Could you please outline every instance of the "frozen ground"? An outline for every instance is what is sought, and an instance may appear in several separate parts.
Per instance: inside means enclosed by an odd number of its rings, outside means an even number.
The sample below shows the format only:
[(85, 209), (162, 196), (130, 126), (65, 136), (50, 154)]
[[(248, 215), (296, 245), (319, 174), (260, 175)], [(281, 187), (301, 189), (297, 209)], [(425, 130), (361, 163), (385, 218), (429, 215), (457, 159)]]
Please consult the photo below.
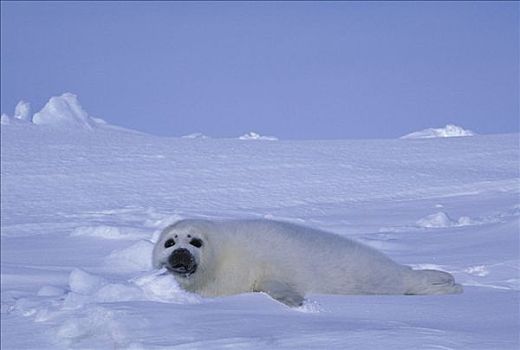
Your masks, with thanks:
[[(410, 140), (244, 142), (240, 140), (161, 138), (107, 128), (63, 129), (50, 125), (12, 122), (1, 126), (1, 349), (229, 349), (304, 348), (332, 349), (519, 349), (519, 152), (518, 135), (506, 135)], [(292, 310), (260, 294), (247, 294), (207, 300), (181, 291), (167, 274), (151, 270), (150, 258), (152, 242), (161, 227), (181, 217), (235, 218), (240, 217), (263, 217), (292, 221), (336, 232), (376, 247), (403, 264), (450, 271), (465, 288), (464, 294), (447, 296), (346, 296), (310, 295), (304, 307)]]

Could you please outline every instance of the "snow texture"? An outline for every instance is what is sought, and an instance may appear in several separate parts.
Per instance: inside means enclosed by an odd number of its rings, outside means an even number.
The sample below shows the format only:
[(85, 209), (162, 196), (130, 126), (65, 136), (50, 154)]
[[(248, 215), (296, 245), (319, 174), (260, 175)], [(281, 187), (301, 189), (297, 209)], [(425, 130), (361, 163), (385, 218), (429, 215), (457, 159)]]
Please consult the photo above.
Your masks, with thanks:
[(475, 133), (469, 130), (463, 129), (462, 127), (451, 124), (447, 124), (444, 128), (432, 128), (426, 129), (408, 134), (401, 137), (401, 139), (417, 139), (428, 138), (449, 137), (475, 136)]
[[(76, 104), (77, 99), (69, 94), (54, 100), (37, 119), (51, 123), (63, 121), (51, 111), (71, 117), (73, 127), (67, 129), (35, 125), (13, 118), (1, 127), (1, 349), (267, 349), (518, 349), (520, 280), (519, 239), (519, 134), (437, 139), (411, 143), (404, 140), (250, 142), (246, 147), (237, 139), (209, 139), (199, 143), (102, 128)], [(414, 268), (448, 270), (464, 288), (464, 294), (443, 296), (348, 296), (311, 294), (302, 308), (289, 308), (260, 293), (247, 293), (228, 297), (204, 298), (181, 290), (169, 273), (151, 268), (151, 252), (161, 228), (180, 218), (273, 218), (335, 232), (379, 249), (396, 261)]]

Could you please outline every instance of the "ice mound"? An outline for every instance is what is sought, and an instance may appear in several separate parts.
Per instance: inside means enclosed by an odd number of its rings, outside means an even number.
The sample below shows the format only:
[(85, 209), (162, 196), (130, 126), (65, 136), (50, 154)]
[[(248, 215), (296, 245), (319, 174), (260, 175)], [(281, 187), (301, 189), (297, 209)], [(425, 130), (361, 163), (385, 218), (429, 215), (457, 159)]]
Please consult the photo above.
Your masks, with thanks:
[(20, 123), (31, 122), (31, 108), (30, 103), (22, 100), (15, 106), (14, 116), (12, 117), (6, 114), (2, 114), (0, 121), (1, 125), (8, 125), (14, 123)]
[(274, 141), (278, 140), (278, 138), (271, 136), (262, 136), (254, 132), (249, 132), (239, 137), (240, 140), (265, 140)]
[(3, 125), (9, 125), (10, 123), (10, 117), (6, 114), (2, 114), (0, 118), (0, 124)]
[(27, 120), (11, 117), (6, 114), (2, 114), (1, 117), (0, 121), (0, 125), (12, 125), (19, 124), (17, 125), (24, 124), (31, 124), (30, 121), (25, 121)]
[[(171, 274), (166, 271), (166, 269), (156, 270), (144, 273), (130, 280), (120, 281), (116, 283), (110, 282), (103, 278), (80, 269), (76, 268), (70, 273), (69, 280), (69, 291), (63, 302), (64, 308), (71, 309), (77, 309), (89, 304), (98, 303), (133, 301), (142, 301), (146, 300), (163, 302), (168, 303), (200, 303), (201, 297), (197, 295), (189, 293), (181, 289)], [(55, 292), (54, 287), (47, 286), (40, 294), (45, 296), (58, 295), (63, 295), (63, 289), (60, 294), (58, 288)]]
[(423, 228), (439, 228), (456, 227), (472, 225), (480, 223), (466, 216), (461, 216), (458, 220), (454, 220), (448, 216), (448, 214), (444, 212), (438, 212), (420, 219), (416, 223), (417, 226)]
[(30, 121), (31, 119), (31, 108), (30, 103), (22, 100), (20, 101), (19, 101), (15, 108), (14, 118), (22, 120)]
[(67, 92), (59, 96), (52, 97), (41, 110), (33, 115), (31, 115), (31, 107), (30, 103), (22, 100), (16, 106), (13, 118), (6, 114), (2, 114), (1, 119), (1, 125), (19, 124), (23, 123), (50, 126), (54, 128), (65, 130), (71, 129), (90, 130), (99, 128), (142, 134), (139, 132), (109, 124), (105, 120), (91, 116), (82, 108), (76, 95), (69, 92)]
[(150, 300), (162, 302), (183, 303), (200, 303), (201, 297), (197, 295), (189, 293), (181, 289), (171, 274), (166, 269), (162, 269), (141, 276), (132, 280), (133, 283), (141, 288), (147, 300)]
[(464, 129), (461, 127), (452, 124), (448, 124), (443, 128), (432, 128), (426, 129), (408, 134), (399, 138), (404, 139), (414, 139), (427, 138), (450, 137), (454, 137), (473, 136), (476, 134), (469, 130)]
[(471, 275), (477, 276), (480, 277), (485, 277), (489, 275), (490, 273), (489, 268), (484, 265), (479, 265), (475, 266), (471, 266), (463, 270), (465, 272)]
[(96, 125), (96, 123), (80, 105), (76, 95), (67, 92), (59, 96), (51, 97), (42, 110), (34, 114), (32, 120), (34, 124), (43, 125), (49, 125), (61, 127), (69, 127), (85, 129), (93, 129)]
[(100, 238), (104, 239), (119, 240), (131, 240), (147, 238), (149, 234), (143, 231), (134, 228), (128, 227), (120, 227), (101, 225), (99, 226), (85, 226), (77, 227), (71, 234), (71, 236), (87, 236)]
[(75, 293), (88, 295), (93, 293), (108, 283), (104, 279), (98, 276), (93, 275), (87, 272), (77, 268), (70, 273), (69, 278), (69, 287), (71, 291)]

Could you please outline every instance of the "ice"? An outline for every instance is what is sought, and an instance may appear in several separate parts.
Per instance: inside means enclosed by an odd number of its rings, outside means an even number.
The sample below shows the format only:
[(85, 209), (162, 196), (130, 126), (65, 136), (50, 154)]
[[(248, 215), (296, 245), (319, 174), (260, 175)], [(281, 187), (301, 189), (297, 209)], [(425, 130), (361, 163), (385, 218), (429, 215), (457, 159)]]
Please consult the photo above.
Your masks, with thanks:
[(16, 105), (13, 117), (11, 117), (3, 112), (1, 116), (0, 123), (2, 125), (18, 124), (30, 123), (32, 117), (31, 112), (31, 108), (30, 103), (22, 100)]
[(51, 97), (42, 110), (34, 114), (32, 120), (34, 124), (43, 125), (49, 125), (57, 127), (76, 128), (89, 130), (94, 128), (96, 124), (95, 122), (81, 106), (76, 95), (67, 92), (59, 96)]
[(0, 123), (2, 125), (6, 125), (10, 124), (10, 118), (9, 116), (5, 114), (1, 114)]
[[(518, 349), (520, 324), (519, 193), (519, 139), (517, 134), (411, 140), (366, 140), (247, 142), (235, 139), (206, 139), (200, 142), (125, 132), (89, 116), (92, 130), (78, 125), (68, 128), (37, 125), (12, 117), (1, 127), (1, 345), (2, 349), (140, 349), (203, 348), (292, 349), (309, 348), (344, 349)], [(264, 218), (288, 221), (332, 231), (373, 246), (400, 263), (416, 268), (431, 268), (451, 272), (464, 287), (464, 294), (445, 296), (365, 296), (309, 295), (301, 308), (288, 308), (260, 292), (206, 299), (181, 289), (169, 272), (151, 268), (152, 246), (162, 228), (182, 218)], [(76, 118), (83, 113), (62, 100)]]
[(251, 131), (239, 137), (240, 140), (263, 140), (274, 141), (278, 140), (278, 138), (271, 136), (263, 136)]
[(70, 92), (66, 92), (61, 95), (51, 97), (44, 107), (38, 112), (31, 116), (31, 107), (30, 103), (22, 100), (16, 105), (13, 118), (6, 114), (2, 114), (1, 121), (1, 125), (25, 125), (26, 127), (32, 124), (48, 127), (62, 131), (69, 130), (81, 130), (92, 131), (98, 129), (115, 131), (136, 134), (143, 134), (136, 131), (109, 124), (108, 122), (101, 118), (90, 116), (81, 105), (76, 95)]
[(490, 273), (487, 267), (482, 265), (477, 265), (479, 266), (472, 266), (464, 270), (466, 272), (469, 274), (474, 275), (481, 277), (485, 277), (486, 276)]
[(426, 138), (449, 137), (475, 136), (475, 133), (473, 131), (464, 129), (464, 128), (452, 124), (448, 124), (443, 128), (432, 128), (426, 129), (408, 134), (401, 137), (401, 139), (417, 139)]
[(467, 216), (463, 216), (456, 220), (449, 217), (447, 213), (441, 211), (436, 213), (429, 215), (417, 221), (416, 224), (418, 227), (429, 228), (445, 228), (461, 226), (477, 225), (482, 223)]
[(69, 277), (69, 287), (72, 292), (80, 294), (88, 295), (98, 290), (107, 283), (103, 278), (94, 275), (80, 269), (76, 268), (71, 273)]
[(20, 101), (19, 101), (15, 108), (14, 117), (13, 115), (14, 118), (27, 121), (31, 121), (32, 116), (31, 115), (31, 108), (30, 103), (22, 100)]
[(438, 212), (430, 215), (417, 221), (417, 225), (420, 227), (431, 228), (442, 228), (454, 226), (457, 223), (449, 217), (446, 213), (442, 212)]
[(181, 289), (175, 280), (164, 268), (138, 277), (131, 281), (142, 289), (147, 299), (162, 302), (185, 303), (196, 303), (200, 302), (201, 298), (194, 294), (189, 293)]
[(30, 124), (30, 121), (23, 119), (11, 117), (6, 114), (3, 114), (1, 115), (0, 124), (4, 126), (13, 125), (25, 125)]

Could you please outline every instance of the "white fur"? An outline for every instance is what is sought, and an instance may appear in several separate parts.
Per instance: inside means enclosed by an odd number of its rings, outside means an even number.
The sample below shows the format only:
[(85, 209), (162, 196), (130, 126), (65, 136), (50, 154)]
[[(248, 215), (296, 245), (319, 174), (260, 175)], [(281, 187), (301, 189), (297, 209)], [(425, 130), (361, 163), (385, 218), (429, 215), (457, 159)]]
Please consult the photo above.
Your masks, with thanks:
[[(340, 294), (444, 294), (461, 292), (461, 287), (454, 283), (453, 277), (445, 272), (430, 270), (415, 270), (394, 262), (380, 252), (361, 244), (337, 235), (315, 229), (282, 222), (267, 220), (240, 220), (220, 221), (198, 220), (182, 220), (163, 229), (153, 253), (154, 267), (160, 267), (166, 264), (173, 249), (187, 248), (194, 256), (199, 268), (194, 274), (187, 277), (174, 274), (181, 287), (204, 296), (219, 296), (256, 291), (266, 292), (276, 299), (292, 306), (301, 304), (306, 293)], [(200, 249), (190, 245), (188, 235), (202, 239), (203, 245)], [(164, 248), (164, 241), (177, 235), (175, 247)]]

